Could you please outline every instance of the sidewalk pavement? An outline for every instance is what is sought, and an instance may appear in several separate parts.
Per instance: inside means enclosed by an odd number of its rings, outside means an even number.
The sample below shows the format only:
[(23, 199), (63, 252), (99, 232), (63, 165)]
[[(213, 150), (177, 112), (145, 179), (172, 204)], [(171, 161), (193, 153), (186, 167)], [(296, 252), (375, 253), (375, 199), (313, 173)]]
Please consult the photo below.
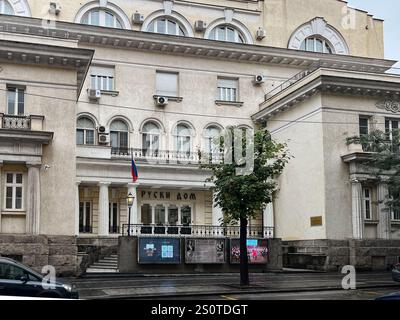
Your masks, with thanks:
[[(214, 274), (180, 275), (152, 275), (148, 274), (134, 275), (121, 274), (92, 276), (85, 278), (74, 279), (70, 281), (76, 285), (82, 299), (152, 299), (150, 298), (218, 295), (252, 293), (302, 292), (336, 290), (342, 290), (342, 280), (345, 275), (340, 273), (290, 272), (281, 272), (250, 275), (251, 285), (247, 287), (240, 287), (240, 279), (238, 274)], [(391, 277), (391, 272), (384, 272), (357, 273), (357, 289), (379, 288), (388, 287), (396, 291), (400, 291), (400, 284), (393, 281)]]

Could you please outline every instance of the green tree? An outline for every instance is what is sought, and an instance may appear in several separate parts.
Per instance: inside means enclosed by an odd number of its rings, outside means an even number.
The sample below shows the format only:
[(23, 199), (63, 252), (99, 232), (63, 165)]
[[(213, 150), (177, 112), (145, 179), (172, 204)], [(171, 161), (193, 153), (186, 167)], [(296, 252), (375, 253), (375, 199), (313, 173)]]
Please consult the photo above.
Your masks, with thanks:
[(225, 222), (230, 223), (240, 221), (240, 270), (241, 286), (249, 285), (247, 244), (247, 231), (248, 219), (256, 216), (264, 205), (272, 202), (274, 193), (277, 188), (276, 177), (282, 172), (290, 157), (285, 144), (274, 142), (266, 129), (261, 129), (255, 132), (254, 137), (251, 130), (251, 136), (246, 136), (246, 132), (230, 126), (221, 139), (221, 148), (225, 156), (221, 163), (211, 164), (204, 164), (200, 167), (212, 170), (212, 177), (208, 180), (214, 182), (214, 199), (216, 204), (223, 209)]
[(361, 144), (365, 152), (369, 152), (369, 158), (362, 163), (369, 168), (370, 172), (376, 175), (377, 181), (381, 181), (382, 177), (386, 177), (385, 182), (388, 185), (389, 195), (384, 201), (388, 212), (392, 211), (400, 212), (400, 129), (395, 129), (390, 132), (384, 132), (380, 130), (374, 130), (369, 133), (364, 135), (351, 137), (347, 139), (347, 144)]

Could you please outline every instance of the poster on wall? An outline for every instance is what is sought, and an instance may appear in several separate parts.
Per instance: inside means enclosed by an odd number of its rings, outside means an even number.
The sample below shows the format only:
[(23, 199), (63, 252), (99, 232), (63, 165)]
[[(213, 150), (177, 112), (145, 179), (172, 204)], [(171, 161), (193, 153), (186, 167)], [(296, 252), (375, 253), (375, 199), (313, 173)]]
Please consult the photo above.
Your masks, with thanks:
[(165, 238), (147, 237), (145, 238), (139, 238), (138, 245), (138, 262), (145, 264), (178, 264), (181, 262), (180, 245), (180, 239), (176, 238)]
[(225, 239), (186, 239), (185, 246), (185, 262), (188, 264), (221, 264), (225, 263), (226, 259), (225, 250)]
[[(268, 261), (269, 252), (268, 247), (268, 239), (247, 239), (247, 251), (249, 264), (266, 264)], [(240, 239), (231, 239), (230, 254), (230, 263), (235, 264), (240, 263)]]

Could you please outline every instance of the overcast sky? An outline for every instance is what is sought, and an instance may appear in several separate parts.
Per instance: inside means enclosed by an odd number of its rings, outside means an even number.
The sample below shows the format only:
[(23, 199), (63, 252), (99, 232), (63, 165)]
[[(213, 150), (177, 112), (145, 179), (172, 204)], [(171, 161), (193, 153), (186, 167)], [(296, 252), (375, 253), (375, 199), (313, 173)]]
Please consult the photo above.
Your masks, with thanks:
[[(385, 20), (384, 29), (385, 27), (385, 58), (400, 61), (400, 36), (399, 38), (400, 30), (400, 0), (347, 0), (349, 5), (353, 7), (367, 11), (374, 16)], [(400, 68), (400, 62), (395, 66)], [(396, 73), (400, 72), (398, 69)]]

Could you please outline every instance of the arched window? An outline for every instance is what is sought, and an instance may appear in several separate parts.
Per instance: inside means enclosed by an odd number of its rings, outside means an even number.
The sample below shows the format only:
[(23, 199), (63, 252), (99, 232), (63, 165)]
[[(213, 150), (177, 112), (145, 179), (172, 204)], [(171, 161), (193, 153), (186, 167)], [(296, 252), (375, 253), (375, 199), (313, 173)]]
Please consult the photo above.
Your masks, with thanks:
[(77, 145), (94, 145), (95, 141), (95, 125), (93, 121), (88, 117), (80, 117), (77, 121), (77, 130), (76, 141)]
[(232, 42), (241, 43), (245, 43), (244, 36), (236, 28), (229, 25), (220, 25), (215, 28), (210, 32), (209, 39), (215, 40)]
[(142, 133), (142, 145), (144, 154), (148, 156), (158, 156), (158, 153), (160, 149), (161, 133), (161, 131), (158, 125), (154, 122), (153, 121), (149, 121), (143, 126)]
[(176, 126), (176, 127), (174, 131), (175, 149), (175, 151), (185, 153), (190, 153), (192, 149), (192, 133), (191, 129), (188, 125), (181, 123)]
[(118, 28), (122, 29), (123, 28), (121, 20), (113, 13), (111, 11), (102, 9), (93, 9), (93, 10), (86, 12), (82, 18), (81, 23), (90, 25), (108, 27), (114, 28)]
[(12, 7), (8, 1), (6, 0), (0, 0), (0, 14), (14, 15), (14, 11)]
[(330, 45), (325, 39), (313, 36), (307, 38), (303, 41), (301, 45), (300, 50), (315, 52), (332, 54), (334, 52), (333, 51)]
[(114, 153), (123, 154), (127, 154), (128, 152), (128, 132), (129, 132), (127, 124), (122, 120), (115, 120), (111, 123), (110, 128), (110, 140), (113, 154)]
[(204, 134), (204, 141), (205, 151), (209, 154), (215, 154), (219, 153), (221, 145), (220, 146), (221, 138), (221, 129), (217, 126), (213, 125), (206, 127)]
[(161, 17), (152, 21), (149, 25), (147, 29), (148, 32), (152, 32), (164, 34), (183, 36), (187, 36), (187, 31), (186, 33), (185, 29), (181, 23), (174, 19), (169, 18), (165, 17)]

